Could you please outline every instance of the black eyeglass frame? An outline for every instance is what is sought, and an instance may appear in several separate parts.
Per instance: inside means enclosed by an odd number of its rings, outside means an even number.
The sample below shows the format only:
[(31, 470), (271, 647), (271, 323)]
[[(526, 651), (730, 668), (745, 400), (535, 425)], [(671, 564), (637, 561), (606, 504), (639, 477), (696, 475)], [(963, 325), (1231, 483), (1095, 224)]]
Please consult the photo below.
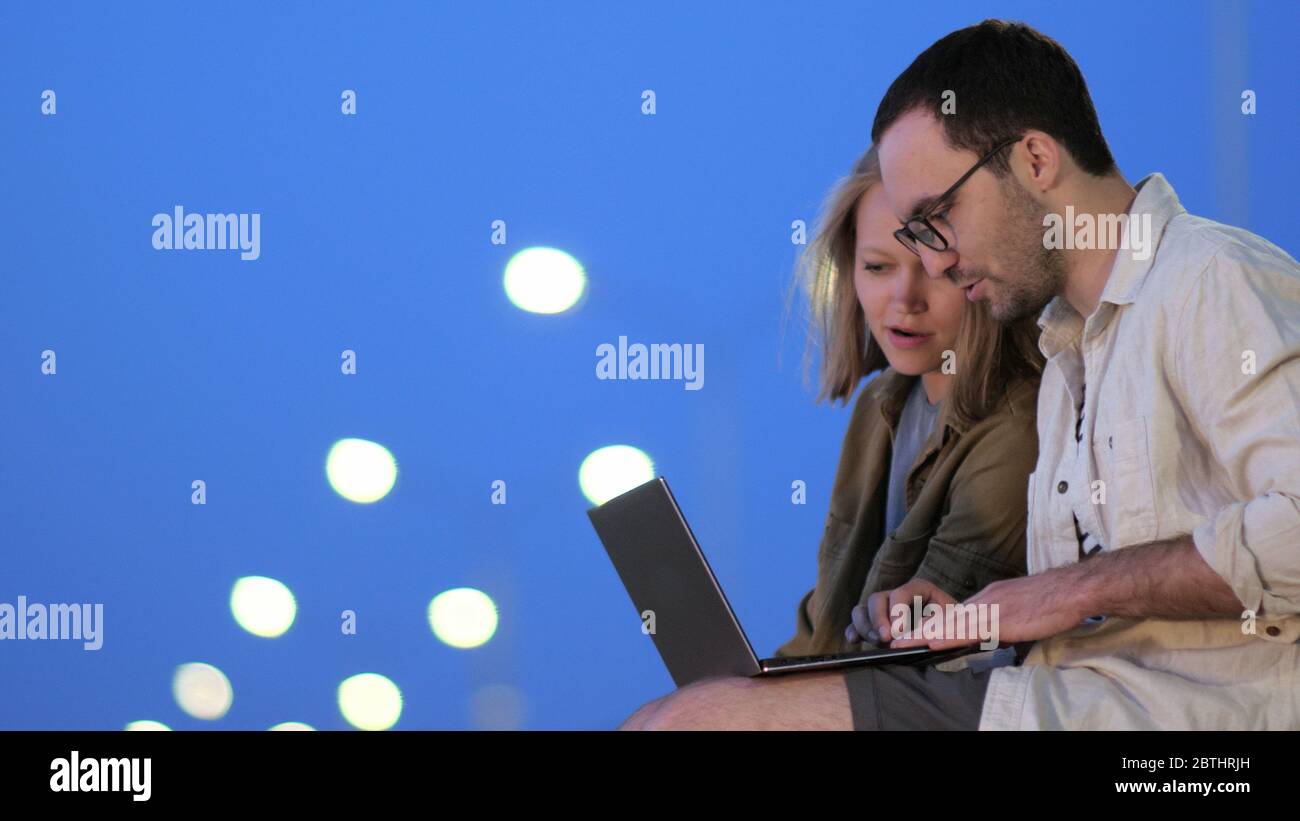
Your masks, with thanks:
[[(942, 252), (950, 248), (947, 239), (929, 220), (933, 213), (948, 200), (961, 185), (1003, 149), (1023, 139), (1024, 134), (1001, 142), (985, 155), (948, 189), (936, 199), (920, 214), (908, 219), (903, 226), (894, 232), (894, 237), (910, 251), (919, 256), (915, 243), (919, 243), (934, 251)], [(937, 238), (939, 245), (924, 241), (917, 231), (927, 231)], [(913, 225), (919, 226), (914, 230)]]

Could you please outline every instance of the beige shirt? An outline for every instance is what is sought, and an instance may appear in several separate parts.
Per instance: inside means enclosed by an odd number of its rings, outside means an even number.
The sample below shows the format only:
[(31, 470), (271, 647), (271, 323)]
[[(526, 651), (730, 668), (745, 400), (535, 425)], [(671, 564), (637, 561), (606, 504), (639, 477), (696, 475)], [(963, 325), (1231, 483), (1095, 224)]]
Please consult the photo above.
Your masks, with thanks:
[[(1081, 560), (1073, 517), (1109, 551), (1190, 534), (1200, 554), (1258, 617), (1252, 635), (1244, 618), (1185, 621), (1106, 619), (1036, 643), (1022, 666), (998, 668), (991, 676), (980, 729), (1137, 728), (1191, 729), (1300, 728), (1300, 405), (1300, 267), (1291, 256), (1257, 235), (1187, 214), (1163, 176), (1155, 173), (1140, 182), (1130, 216), (1152, 215), (1147, 257), (1120, 249), (1097, 309), (1085, 320), (1060, 296), (1043, 310), (1041, 348), (1048, 359), (1038, 400), (1039, 457), (1028, 487), (1028, 570), (1032, 574)], [(1085, 383), (1082, 443), (1076, 443), (1076, 399)]]

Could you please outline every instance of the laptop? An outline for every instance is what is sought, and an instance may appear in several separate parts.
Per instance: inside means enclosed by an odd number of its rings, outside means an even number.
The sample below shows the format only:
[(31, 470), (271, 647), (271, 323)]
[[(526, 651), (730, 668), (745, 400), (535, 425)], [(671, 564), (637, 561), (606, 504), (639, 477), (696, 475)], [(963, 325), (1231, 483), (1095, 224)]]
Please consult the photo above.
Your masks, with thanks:
[(758, 658), (674, 498), (665, 478), (660, 476), (587, 511), (589, 517), (644, 625), (653, 623), (651, 638), (678, 688), (700, 679), (717, 676), (762, 676), (886, 663), (928, 664), (969, 652), (971, 648), (935, 652), (926, 648), (878, 648), (860, 652), (783, 658)]

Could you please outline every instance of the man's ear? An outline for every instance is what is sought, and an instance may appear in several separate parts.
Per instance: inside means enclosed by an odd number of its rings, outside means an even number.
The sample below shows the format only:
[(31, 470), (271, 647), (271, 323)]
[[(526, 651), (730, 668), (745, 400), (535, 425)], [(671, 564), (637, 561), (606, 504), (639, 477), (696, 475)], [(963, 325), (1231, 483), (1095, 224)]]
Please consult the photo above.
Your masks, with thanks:
[(1042, 194), (1054, 187), (1062, 176), (1062, 162), (1066, 159), (1063, 149), (1057, 141), (1045, 132), (1034, 130), (1028, 130), (1024, 139), (1012, 148), (1013, 155), (1012, 166), (1027, 189)]

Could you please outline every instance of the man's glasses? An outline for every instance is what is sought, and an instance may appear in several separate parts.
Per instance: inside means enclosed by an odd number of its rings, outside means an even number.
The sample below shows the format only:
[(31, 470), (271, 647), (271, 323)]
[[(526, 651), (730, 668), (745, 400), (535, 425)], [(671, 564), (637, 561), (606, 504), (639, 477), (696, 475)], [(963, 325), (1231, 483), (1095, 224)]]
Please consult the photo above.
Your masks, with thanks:
[(946, 191), (936, 199), (922, 213), (907, 220), (903, 226), (894, 232), (895, 238), (913, 253), (918, 255), (917, 242), (939, 253), (949, 248), (949, 242), (944, 236), (930, 221), (931, 217), (973, 173), (995, 156), (1002, 149), (1019, 141), (1023, 135), (1002, 142), (995, 147), (971, 168)]

